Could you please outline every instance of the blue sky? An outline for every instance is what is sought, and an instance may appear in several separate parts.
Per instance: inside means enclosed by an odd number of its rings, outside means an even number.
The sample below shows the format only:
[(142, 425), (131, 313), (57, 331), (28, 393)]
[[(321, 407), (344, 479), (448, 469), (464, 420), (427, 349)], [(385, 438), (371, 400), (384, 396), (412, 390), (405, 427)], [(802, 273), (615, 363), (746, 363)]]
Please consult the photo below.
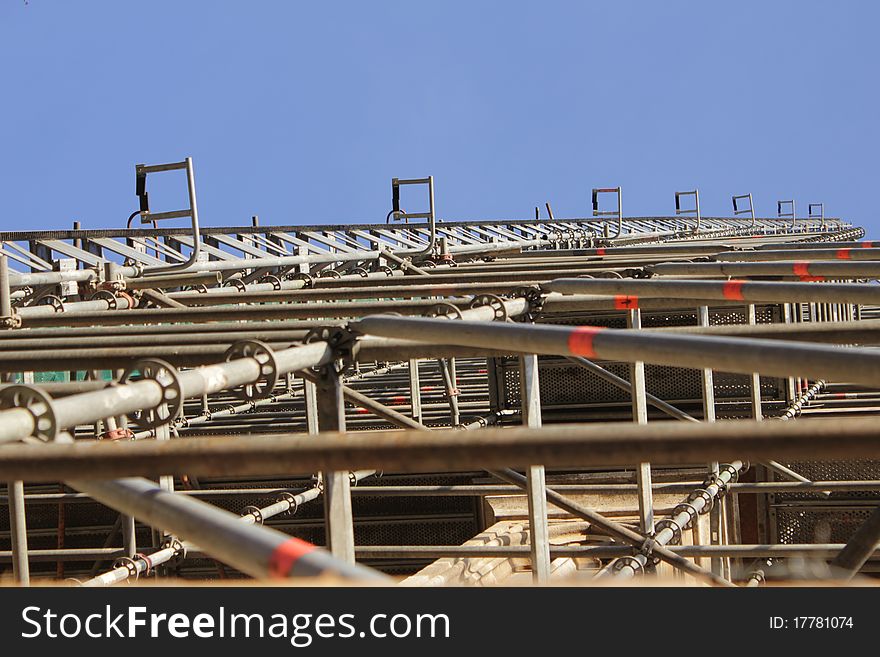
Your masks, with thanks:
[[(824, 201), (827, 215), (842, 216), (868, 227), (869, 236), (880, 238), (876, 186), (880, 140), (877, 81), (879, 2), (353, 2), (347, 3), (4, 0), (0, 5), (0, 146), (0, 229), (65, 228), (76, 218), (87, 228), (120, 227), (135, 206), (133, 165), (195, 158), (201, 219), (205, 225), (241, 225), (258, 213), (263, 224), (381, 222), (390, 208), (390, 178), (435, 175), (438, 216), (447, 219), (531, 217), (534, 206), (550, 200), (557, 216), (587, 216), (591, 187), (622, 185), (626, 215), (672, 214), (674, 191), (699, 187), (704, 215), (730, 214), (730, 194), (752, 192), (760, 215), (775, 214), (775, 200), (794, 197), (804, 213), (808, 202)], [(154, 210), (173, 209), (182, 197), (173, 179), (163, 179), (151, 194)]]

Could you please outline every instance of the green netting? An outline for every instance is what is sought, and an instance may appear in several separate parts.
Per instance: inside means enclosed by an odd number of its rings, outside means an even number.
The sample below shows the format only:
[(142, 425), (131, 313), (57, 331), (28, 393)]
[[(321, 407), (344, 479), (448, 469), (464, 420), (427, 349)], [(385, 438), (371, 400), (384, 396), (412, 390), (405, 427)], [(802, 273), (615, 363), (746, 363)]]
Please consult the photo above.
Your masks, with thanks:
[[(67, 382), (71, 381), (70, 372), (64, 371), (57, 371), (55, 372), (35, 372), (33, 376), (34, 383), (63, 382)], [(97, 372), (100, 380), (109, 381), (114, 378), (112, 370), (102, 370)], [(12, 375), (12, 383), (24, 383), (24, 378), (22, 373)], [(86, 379), (86, 371), (77, 371), (75, 380), (82, 381)]]
[(65, 382), (70, 380), (69, 372), (36, 372), (34, 375), (34, 383), (55, 382)]

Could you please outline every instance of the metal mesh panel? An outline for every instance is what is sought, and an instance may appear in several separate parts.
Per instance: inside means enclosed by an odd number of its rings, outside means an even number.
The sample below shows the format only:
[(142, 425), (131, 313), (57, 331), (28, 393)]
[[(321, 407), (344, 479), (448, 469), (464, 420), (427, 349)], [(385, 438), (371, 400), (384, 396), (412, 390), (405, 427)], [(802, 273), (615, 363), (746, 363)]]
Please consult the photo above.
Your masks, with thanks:
[[(605, 405), (611, 403), (628, 403), (631, 397), (628, 393), (606, 382), (587, 370), (565, 360), (551, 357), (541, 357), (539, 361), (542, 405), (549, 407), (563, 405)], [(645, 368), (648, 392), (667, 401), (699, 401), (702, 397), (700, 373), (696, 370), (649, 364)], [(716, 400), (749, 399), (749, 377), (745, 375), (716, 372), (714, 378)], [(495, 359), (502, 372), (500, 379), (503, 383), (503, 394), (501, 398), (507, 408), (517, 408), (520, 403), (520, 393), (518, 359), (514, 358)], [(784, 394), (778, 379), (761, 377), (761, 393), (764, 400), (777, 400)], [(604, 368), (624, 379), (629, 380), (629, 368), (626, 363), (601, 363)]]
[[(834, 492), (826, 501), (820, 501), (824, 508), (816, 509), (817, 496), (803, 493), (778, 493), (771, 496), (776, 505), (774, 509), (778, 540), (782, 543), (803, 543), (820, 542), (845, 543), (873, 511), (875, 505), (868, 500), (880, 500), (880, 490)], [(785, 464), (812, 481), (828, 481), (867, 480), (880, 479), (880, 460), (872, 459), (838, 461), (793, 461)]]
[[(829, 461), (791, 461), (788, 466), (812, 480), (828, 481), (833, 480), (865, 480), (880, 479), (880, 459), (857, 459), (859, 460)], [(875, 497), (876, 493), (870, 496)]]
[(377, 523), (355, 526), (355, 544), (376, 545), (400, 544), (407, 545), (459, 545), (470, 539), (479, 532), (476, 522), (466, 519), (439, 519), (428, 518), (393, 524)]
[[(880, 460), (872, 459), (861, 459), (841, 461), (796, 461), (785, 463), (788, 467), (813, 481), (843, 481), (876, 480), (880, 479)], [(849, 491), (832, 493), (831, 498), (836, 500), (853, 499), (880, 499), (880, 490), (870, 490), (866, 491)], [(782, 502), (809, 499), (815, 499), (815, 497), (801, 493), (777, 493), (775, 499)]]
[[(612, 328), (626, 328), (626, 313), (618, 312), (595, 313), (569, 312), (555, 314), (541, 319), (539, 322), (566, 325), (575, 325), (579, 324)], [(697, 310), (684, 309), (679, 311), (642, 312), (642, 324), (644, 328), (652, 328), (682, 326), (694, 326), (698, 324)], [(747, 317), (744, 309), (735, 307), (731, 308), (710, 308), (709, 314), (710, 325), (730, 325), (747, 323)], [(761, 324), (778, 322), (782, 319), (777, 306), (765, 305), (755, 307), (756, 323)]]
[[(588, 407), (629, 403), (630, 395), (583, 368), (559, 357), (539, 357), (542, 405), (548, 408), (567, 406)], [(672, 403), (700, 403), (702, 398), (700, 374), (697, 370), (647, 364), (645, 370), (647, 392)], [(520, 394), (518, 359), (513, 356), (494, 359), (497, 377), (500, 384), (499, 399), (505, 408), (519, 408)], [(750, 380), (748, 375), (714, 372), (715, 396), (717, 401), (748, 401), (750, 393)], [(614, 328), (626, 328), (625, 315), (618, 313), (570, 314), (544, 319), (555, 324), (584, 324)], [(641, 322), (645, 328), (652, 328), (696, 325), (698, 321), (696, 309), (683, 311), (643, 313)], [(748, 320), (743, 308), (710, 308), (710, 325), (744, 324)], [(784, 388), (782, 379), (761, 377), (761, 400), (768, 402), (784, 399)], [(756, 320), (759, 324), (780, 321), (779, 309), (775, 306), (757, 306)], [(629, 380), (629, 367), (627, 363), (601, 362), (602, 367), (624, 379)]]
[[(353, 511), (356, 517), (360, 515), (380, 516), (395, 515), (425, 515), (476, 514), (475, 498), (466, 496), (375, 496), (357, 495), (352, 497)], [(388, 477), (372, 477), (364, 480), (357, 485), (360, 489), (379, 488), (383, 485), (414, 485), (435, 486), (466, 485), (472, 483), (472, 478), (468, 475), (436, 475), (438, 476)]]
[(783, 544), (816, 543), (814, 542), (846, 543), (859, 526), (867, 519), (873, 510), (873, 506), (863, 509), (843, 509), (832, 508), (820, 511), (795, 508), (776, 509), (778, 541)]
[[(441, 518), (424, 517), (417, 519), (410, 519), (371, 521), (359, 522), (355, 517), (354, 530), (355, 545), (459, 545), (471, 538), (480, 531), (474, 518)], [(325, 539), (323, 522), (300, 526), (289, 526), (276, 523), (266, 523), (269, 525), (317, 545), (324, 545)]]

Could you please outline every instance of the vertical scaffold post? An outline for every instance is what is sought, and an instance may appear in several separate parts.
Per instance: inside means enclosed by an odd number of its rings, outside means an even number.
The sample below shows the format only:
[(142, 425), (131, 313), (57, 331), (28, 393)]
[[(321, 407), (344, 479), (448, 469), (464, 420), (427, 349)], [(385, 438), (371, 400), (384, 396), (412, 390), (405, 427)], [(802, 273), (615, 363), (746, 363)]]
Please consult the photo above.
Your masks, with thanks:
[[(714, 386), (714, 376), (711, 368), (701, 369), (701, 376), (704, 422), (716, 422)], [(717, 545), (720, 541), (722, 504), (714, 504), (709, 514), (710, 532), (710, 544)], [(702, 327), (708, 327), (710, 323), (708, 306), (699, 306), (698, 311), (698, 324)], [(711, 562), (711, 571), (715, 574), (721, 574), (721, 562), (720, 558), (712, 557)], [(719, 462), (712, 462), (708, 464), (711, 477), (717, 475), (719, 471)]]
[(8, 483), (10, 526), (13, 562), (13, 580), (21, 586), (30, 586), (27, 533), (25, 510), (24, 487), (22, 481), (12, 481)]
[(412, 419), (419, 423), (423, 423), (421, 397), (420, 375), (419, 368), (419, 359), (409, 359), (408, 365), (409, 373), (409, 378), (411, 401), (411, 413)]
[[(640, 530), (647, 535), (653, 534), (654, 528), (654, 522), (651, 467), (650, 463), (639, 463), (637, 473), (638, 497), (640, 524)], [(633, 421), (638, 424), (648, 424), (645, 367), (644, 362), (636, 361), (629, 365), (630, 375)], [(627, 328), (634, 329), (641, 329), (642, 325), (640, 308), (627, 310)]]
[[(8, 481), (8, 501), (10, 521), (10, 532), (13, 561), (13, 576), (15, 581), (22, 586), (29, 586), (29, 566), (24, 491), (23, 481)], [(9, 326), (14, 325), (9, 271), (8, 264), (8, 257), (4, 254), (0, 259), (0, 318)]]
[[(763, 420), (761, 393), (760, 384), (760, 375), (754, 372), (750, 377), (751, 414), (754, 419), (758, 421)], [(751, 327), (757, 324), (755, 305), (753, 304), (747, 304), (747, 322)]]
[[(340, 471), (323, 472), (326, 539), (327, 547), (336, 558), (348, 563), (354, 563), (355, 559), (349, 472)], [(317, 400), (318, 425), (321, 432), (345, 432), (345, 409), (341, 376), (331, 364), (322, 368), (320, 372)]]
[(20, 317), (15, 317), (12, 305), (12, 297), (10, 281), (10, 273), (8, 263), (8, 256), (4, 255), (0, 255), (0, 329), (11, 329), (20, 326)]
[[(701, 369), (701, 380), (704, 421), (709, 422), (714, 422), (716, 418), (715, 409), (714, 382), (713, 372), (711, 368)], [(698, 309), (698, 326), (707, 328), (710, 324), (708, 306), (700, 306)], [(714, 468), (717, 470), (717, 463)]]
[[(544, 465), (532, 465), (526, 471), (526, 482), (530, 529), (530, 550), (533, 578), (536, 583), (547, 583), (550, 575), (550, 554), (545, 472)], [(528, 427), (537, 428), (542, 426), (538, 361), (537, 355), (528, 354), (520, 356), (520, 374), (521, 380), (523, 424)]]
[[(789, 404), (793, 403), (799, 394), (796, 388), (794, 377), (786, 377), (786, 403)], [(783, 323), (788, 324), (793, 323), (793, 318), (791, 305), (787, 303), (782, 303), (781, 307)]]

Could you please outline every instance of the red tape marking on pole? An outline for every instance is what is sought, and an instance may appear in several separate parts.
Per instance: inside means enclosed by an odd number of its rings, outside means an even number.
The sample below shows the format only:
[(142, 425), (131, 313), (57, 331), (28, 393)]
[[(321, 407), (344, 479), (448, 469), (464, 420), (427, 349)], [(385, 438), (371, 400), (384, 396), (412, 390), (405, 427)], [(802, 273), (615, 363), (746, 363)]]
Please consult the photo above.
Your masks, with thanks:
[(745, 300), (742, 291), (742, 286), (745, 281), (739, 280), (731, 280), (724, 283), (722, 291), (724, 298), (730, 300)]
[(273, 552), (270, 557), (269, 564), (269, 570), (270, 576), (282, 578), (288, 576), (296, 562), (305, 555), (316, 549), (315, 545), (294, 537), (292, 537), (279, 545)]
[(873, 248), (874, 244), (872, 241), (868, 241), (861, 243), (861, 245), (864, 248)]
[(604, 330), (604, 327), (596, 327), (582, 326), (574, 329), (568, 336), (568, 349), (571, 354), (588, 357), (597, 357), (593, 347), (593, 342), (595, 335)]
[(603, 256), (607, 253), (606, 252), (605, 248), (597, 248), (596, 251), (596, 255)]
[(836, 255), (836, 259), (851, 259), (851, 248), (844, 248), (837, 250)]
[(615, 295), (614, 300), (614, 308), (627, 310), (632, 309), (636, 309), (639, 307), (638, 302), (638, 296), (620, 295)]
[(802, 281), (806, 282), (821, 281), (825, 280), (823, 276), (814, 276), (809, 273), (809, 263), (805, 262), (798, 262), (793, 264), (793, 273)]

